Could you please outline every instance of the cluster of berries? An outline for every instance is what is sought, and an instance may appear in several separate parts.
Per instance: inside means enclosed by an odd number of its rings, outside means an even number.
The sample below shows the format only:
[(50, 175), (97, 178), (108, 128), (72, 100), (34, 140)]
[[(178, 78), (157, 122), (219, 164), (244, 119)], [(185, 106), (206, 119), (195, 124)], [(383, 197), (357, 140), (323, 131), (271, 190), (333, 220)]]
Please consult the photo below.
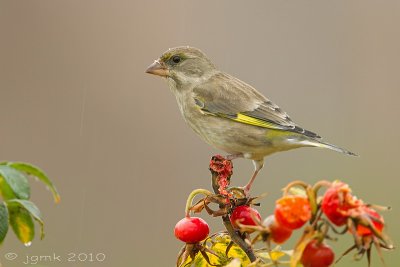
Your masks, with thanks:
[[(200, 243), (209, 237), (209, 227), (205, 220), (197, 217), (190, 217), (189, 211), (199, 212), (204, 208), (211, 214), (215, 216), (229, 216), (230, 224), (241, 237), (252, 247), (259, 241), (264, 242), (267, 250), (271, 251), (271, 243), (283, 244), (291, 237), (293, 231), (303, 229), (303, 233), (289, 257), (291, 266), (296, 266), (299, 262), (305, 267), (328, 267), (333, 265), (335, 258), (334, 252), (325, 240), (337, 240), (331, 236), (330, 232), (337, 234), (352, 234), (355, 242), (342, 256), (354, 249), (359, 258), (367, 252), (369, 262), (371, 249), (375, 245), (381, 257), (381, 248), (389, 249), (393, 248), (387, 236), (383, 232), (385, 224), (384, 219), (377, 211), (388, 208), (366, 204), (353, 195), (349, 186), (341, 181), (330, 182), (326, 181), (321, 181), (312, 186), (300, 181), (291, 182), (284, 190), (283, 196), (276, 201), (274, 213), (262, 220), (260, 214), (253, 206), (254, 199), (241, 194), (238, 200), (237, 188), (229, 189), (226, 180), (232, 175), (226, 173), (222, 165), (218, 167), (223, 174), (224, 183), (216, 183), (226, 185), (218, 190), (220, 194), (213, 194), (205, 190), (195, 190), (189, 198), (186, 210), (186, 216), (175, 225), (175, 237), (188, 244), (178, 258), (178, 266), (183, 266), (190, 256), (193, 260), (199, 250), (210, 265), (208, 253), (217, 256), (215, 252)], [(191, 201), (199, 192), (207, 195), (195, 205), (191, 205)], [(218, 203), (221, 209), (213, 212), (207, 205), (210, 203)], [(320, 191), (322, 188), (326, 188), (322, 195)], [(228, 163), (229, 171), (233, 169)], [(230, 250), (226, 249), (226, 257)], [(280, 261), (274, 261), (277, 266)], [(343, 227), (341, 231), (336, 228)]]

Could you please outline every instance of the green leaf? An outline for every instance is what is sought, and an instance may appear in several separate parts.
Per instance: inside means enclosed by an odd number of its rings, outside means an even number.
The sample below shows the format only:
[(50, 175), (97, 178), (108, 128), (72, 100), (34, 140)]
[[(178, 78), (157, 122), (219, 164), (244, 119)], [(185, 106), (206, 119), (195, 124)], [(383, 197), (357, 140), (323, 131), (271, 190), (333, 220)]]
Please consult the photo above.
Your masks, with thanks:
[(9, 218), (8, 215), (8, 210), (5, 204), (4, 203), (0, 203), (0, 244), (2, 243), (8, 231)]
[[(225, 251), (231, 240), (229, 236), (225, 234), (221, 234), (216, 236), (205, 244), (215, 255), (208, 253), (206, 253), (211, 263), (220, 266), (227, 266), (225, 265), (236, 267), (238, 262), (240, 262), (242, 266), (246, 266), (250, 264), (250, 261), (244, 251), (240, 247), (235, 244), (233, 244), (229, 251), (228, 256), (226, 256)], [(189, 258), (186, 262), (186, 264), (191, 264), (186, 266), (205, 267), (209, 267), (213, 265), (208, 264), (206, 260), (201, 253), (197, 253), (193, 261)], [(209, 243), (211, 243), (209, 247)]]
[(0, 177), (0, 194), (4, 200), (13, 199), (17, 198), (12, 189), (1, 175)]
[(56, 188), (45, 173), (39, 168), (33, 165), (27, 163), (19, 162), (8, 162), (7, 165), (13, 167), (13, 168), (26, 173), (26, 174), (31, 175), (36, 177), (44, 183), (51, 191), (53, 195), (54, 199), (54, 200), (57, 204), (60, 200), (60, 196)]
[(34, 237), (35, 232), (33, 219), (28, 211), (24, 208), (19, 205), (12, 204), (8, 205), (9, 215), (9, 221), (12, 228), (17, 237), (24, 245), (29, 246)]
[[(291, 250), (282, 250), (281, 246), (276, 246), (276, 247), (270, 250), (266, 249), (266, 248), (258, 250), (256, 253), (257, 257), (262, 258), (265, 263), (277, 265), (278, 263), (282, 263), (283, 264), (284, 262), (282, 258), (285, 257), (288, 259), (293, 255), (293, 251)], [(284, 263), (288, 264), (288, 260)]]
[(229, 263), (228, 264), (228, 265), (223, 266), (225, 267), (242, 267), (241, 261), (239, 259), (235, 258)]
[(13, 205), (18, 205), (23, 208), (27, 210), (40, 225), (41, 229), (41, 239), (45, 238), (44, 237), (44, 223), (41, 214), (40, 210), (38, 208), (33, 202), (26, 200), (13, 199), (13, 200), (6, 201), (8, 206)]
[(7, 184), (9, 185), (12, 190), (15, 194), (17, 198), (24, 199), (29, 199), (30, 195), (30, 188), (27, 177), (26, 178), (25, 174), (17, 170), (12, 167), (5, 165), (0, 165), (0, 176), (2, 176)]

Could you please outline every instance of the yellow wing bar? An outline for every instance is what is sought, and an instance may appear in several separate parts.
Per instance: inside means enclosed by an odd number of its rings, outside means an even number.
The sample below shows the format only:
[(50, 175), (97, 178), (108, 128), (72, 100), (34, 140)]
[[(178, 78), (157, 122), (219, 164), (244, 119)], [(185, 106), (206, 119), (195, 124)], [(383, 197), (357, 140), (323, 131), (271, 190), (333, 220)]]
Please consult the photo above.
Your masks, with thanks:
[(242, 114), (243, 113), (238, 113), (236, 117), (237, 118), (231, 118), (232, 120), (243, 123), (256, 126), (273, 129), (277, 129), (284, 130), (287, 128), (278, 125), (271, 122), (266, 121)]

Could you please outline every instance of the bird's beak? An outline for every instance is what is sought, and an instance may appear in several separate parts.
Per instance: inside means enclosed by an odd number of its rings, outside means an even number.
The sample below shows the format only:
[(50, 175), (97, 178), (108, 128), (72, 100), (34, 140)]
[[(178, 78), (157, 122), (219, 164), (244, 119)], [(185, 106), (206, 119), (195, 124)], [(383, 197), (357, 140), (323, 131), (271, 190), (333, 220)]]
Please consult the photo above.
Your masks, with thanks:
[(154, 63), (153, 63), (146, 69), (146, 73), (148, 73), (160, 76), (165, 77), (169, 76), (169, 70), (163, 65), (165, 64), (160, 63), (159, 60), (155, 60)]

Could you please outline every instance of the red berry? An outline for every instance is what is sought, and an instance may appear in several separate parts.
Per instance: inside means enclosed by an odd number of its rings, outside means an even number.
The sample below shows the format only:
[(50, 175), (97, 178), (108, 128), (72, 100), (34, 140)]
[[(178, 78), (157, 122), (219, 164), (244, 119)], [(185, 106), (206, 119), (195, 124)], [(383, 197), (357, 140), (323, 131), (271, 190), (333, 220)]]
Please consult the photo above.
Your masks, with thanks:
[(321, 208), (324, 213), (333, 224), (340, 226), (345, 225), (349, 216), (349, 210), (358, 207), (362, 202), (358, 200), (351, 194), (351, 190), (348, 185), (342, 182), (334, 182), (330, 188), (326, 191), (323, 197)]
[(257, 218), (260, 222), (261, 221), (261, 217), (258, 211), (248, 206), (244, 205), (243, 206), (239, 206), (234, 209), (230, 217), (230, 219), (231, 223), (234, 228), (238, 229), (239, 227), (236, 222), (240, 221), (238, 222), (244, 225), (253, 226), (257, 225), (256, 221), (253, 220), (253, 217)]
[(334, 260), (334, 253), (331, 248), (327, 245), (321, 242), (321, 243), (317, 240), (312, 240), (312, 241), (308, 243), (304, 250), (302, 255), (301, 262), (302, 263), (304, 267), (327, 267), (331, 266)]
[(195, 243), (199, 242), (203, 240), (208, 236), (209, 232), (209, 227), (207, 223), (202, 218), (194, 217), (185, 217), (176, 224), (175, 227), (174, 232), (176, 237), (182, 241), (186, 243)]
[(311, 217), (311, 209), (308, 198), (303, 196), (295, 195), (288, 195), (290, 196), (285, 196), (280, 199), (276, 201), (275, 213), (275, 217), (277, 222), (284, 227), (294, 230), (299, 228), (303, 226)]
[[(378, 214), (375, 210), (365, 206), (363, 206), (361, 216), (367, 216), (369, 220), (371, 220), (374, 226), (378, 232), (382, 232), (384, 225), (384, 221), (381, 215)], [(368, 236), (373, 234), (372, 230), (369, 228), (358, 223), (357, 228), (357, 234), (360, 236)]]
[(279, 224), (276, 220), (274, 215), (270, 215), (264, 220), (263, 225), (269, 228), (270, 232), (270, 236), (271, 240), (277, 244), (281, 244), (288, 240), (292, 234), (292, 230), (284, 227)]

